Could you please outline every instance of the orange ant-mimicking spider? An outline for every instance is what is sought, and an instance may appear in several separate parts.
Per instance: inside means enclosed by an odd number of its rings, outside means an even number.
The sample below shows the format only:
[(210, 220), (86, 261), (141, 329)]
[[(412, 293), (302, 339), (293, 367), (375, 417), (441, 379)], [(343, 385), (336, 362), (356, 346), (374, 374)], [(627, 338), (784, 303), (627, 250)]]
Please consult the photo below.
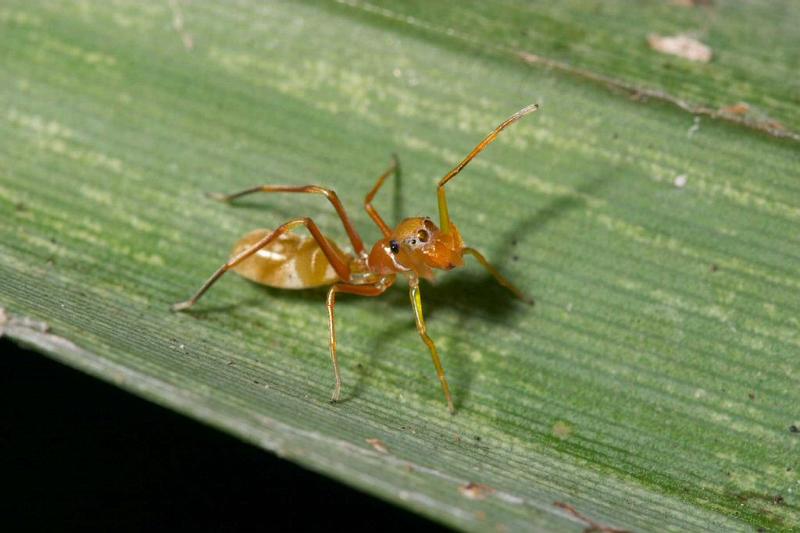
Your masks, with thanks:
[[(477, 249), (465, 246), (459, 232), (449, 216), (444, 186), (507, 127), (524, 116), (537, 110), (539, 105), (533, 104), (522, 109), (505, 120), (490, 133), (457, 165), (439, 181), (437, 190), (440, 226), (436, 226), (429, 217), (406, 218), (393, 231), (373, 207), (371, 202), (386, 179), (398, 170), (396, 157), (365, 198), (365, 209), (384, 235), (367, 254), (362, 240), (354, 228), (335, 192), (318, 186), (257, 186), (230, 195), (210, 194), (213, 199), (228, 202), (255, 192), (316, 193), (325, 195), (336, 211), (352, 244), (354, 255), (345, 253), (331, 240), (325, 237), (310, 217), (294, 218), (272, 231), (260, 229), (250, 232), (235, 244), (231, 258), (210, 277), (191, 299), (171, 306), (174, 311), (188, 310), (226, 272), (231, 269), (254, 282), (278, 288), (299, 289), (331, 285), (326, 300), (329, 320), (329, 344), (335, 379), (335, 386), (331, 402), (339, 401), (341, 381), (336, 351), (334, 309), (337, 292), (366, 296), (379, 296), (393, 284), (398, 273), (407, 275), (418, 334), (428, 347), (450, 411), (455, 412), (448, 384), (436, 347), (426, 331), (419, 288), (419, 278), (433, 279), (433, 269), (450, 270), (463, 265), (463, 256), (470, 253), (502, 285), (523, 301), (533, 303), (494, 268)], [(305, 225), (313, 238), (302, 237), (288, 230)]]

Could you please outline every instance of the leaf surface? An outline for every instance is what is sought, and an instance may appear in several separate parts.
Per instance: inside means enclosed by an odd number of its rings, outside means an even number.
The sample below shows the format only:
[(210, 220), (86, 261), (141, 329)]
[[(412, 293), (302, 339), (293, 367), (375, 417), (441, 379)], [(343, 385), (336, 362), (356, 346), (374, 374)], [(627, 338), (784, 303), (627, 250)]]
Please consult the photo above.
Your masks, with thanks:
[[(397, 17), (376, 4), (120, 2), (5, 2), (0, 11), (0, 125), (4, 142), (0, 156), (0, 325), (4, 334), (65, 362), (337, 479), (461, 529), (582, 530), (588, 524), (553, 503), (564, 502), (601, 524), (640, 531), (790, 529), (800, 521), (798, 474), (800, 378), (798, 304), (799, 143), (703, 116), (698, 118), (666, 101), (631, 99), (602, 83), (481, 46), (419, 25), (424, 20), (532, 53), (574, 41), (567, 24), (547, 22), (580, 15), (566, 6), (517, 14), (519, 3), (502, 3), (496, 12), (406, 5)], [(332, 406), (324, 291), (281, 291), (260, 287), (233, 275), (224, 277), (190, 313), (169, 313), (169, 304), (187, 298), (224, 261), (233, 242), (246, 232), (308, 214), (338, 242), (347, 242), (334, 212), (322, 198), (273, 195), (223, 206), (202, 196), (207, 191), (232, 192), (261, 182), (335, 187), (367, 242), (379, 237), (359, 202), (396, 152), (403, 175), (375, 201), (387, 220), (436, 213), (435, 182), (507, 115), (534, 101), (542, 110), (514, 125), (449, 185), (450, 212), (465, 239), (536, 300), (535, 308), (516, 302), (473, 263), (421, 287), (429, 331), (441, 351), (458, 412), (449, 416), (428, 355), (416, 332), (404, 284), (379, 299), (342, 297), (336, 311), (345, 401)], [(654, 6), (626, 10), (627, 23), (602, 15), (582, 24), (581, 69), (670, 91), (679, 86), (710, 107), (756, 93), (695, 71), (659, 80), (650, 49), (612, 59), (613, 28), (670, 30)], [(799, 113), (773, 82), (781, 67), (763, 67), (750, 61), (740, 76), (770, 90), (759, 105), (792, 128)], [(799, 22), (792, 2), (771, 10), (752, 4), (737, 8), (788, 27)], [(509, 20), (541, 24), (535, 40), (518, 42), (479, 17), (507, 29)], [(789, 68), (796, 55), (778, 41), (775, 62)], [(741, 20), (723, 13), (716, 23), (732, 36)], [(711, 40), (720, 57), (736, 46)], [(723, 73), (734, 68), (721, 60), (706, 67)]]

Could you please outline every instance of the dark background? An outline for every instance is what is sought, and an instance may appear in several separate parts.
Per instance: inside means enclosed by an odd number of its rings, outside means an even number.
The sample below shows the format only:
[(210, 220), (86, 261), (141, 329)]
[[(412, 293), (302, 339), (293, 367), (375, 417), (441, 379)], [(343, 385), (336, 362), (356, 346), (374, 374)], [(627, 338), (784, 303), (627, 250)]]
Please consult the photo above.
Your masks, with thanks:
[(223, 530), (254, 527), (261, 530), (290, 529), (410, 530), (439, 531), (438, 525), (283, 460), (204, 425), (171, 412), (3, 339), (0, 343), (0, 481), (0, 520), (5, 531), (40, 529), (145, 529), (162, 528)]

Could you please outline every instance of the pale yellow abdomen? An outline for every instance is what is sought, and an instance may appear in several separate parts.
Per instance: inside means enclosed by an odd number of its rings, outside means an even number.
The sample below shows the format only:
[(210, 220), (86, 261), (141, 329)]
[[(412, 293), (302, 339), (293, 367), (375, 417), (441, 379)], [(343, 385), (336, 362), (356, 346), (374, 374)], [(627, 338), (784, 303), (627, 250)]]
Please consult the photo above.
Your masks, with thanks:
[[(314, 239), (289, 232), (283, 235), (232, 269), (244, 277), (258, 283), (278, 288), (295, 289), (309, 288), (333, 284), (338, 281), (339, 277)], [(271, 230), (259, 229), (251, 232), (240, 239), (233, 247), (232, 256), (236, 255), (269, 234)], [(351, 257), (340, 250), (333, 241), (327, 239), (346, 263), (350, 262)]]

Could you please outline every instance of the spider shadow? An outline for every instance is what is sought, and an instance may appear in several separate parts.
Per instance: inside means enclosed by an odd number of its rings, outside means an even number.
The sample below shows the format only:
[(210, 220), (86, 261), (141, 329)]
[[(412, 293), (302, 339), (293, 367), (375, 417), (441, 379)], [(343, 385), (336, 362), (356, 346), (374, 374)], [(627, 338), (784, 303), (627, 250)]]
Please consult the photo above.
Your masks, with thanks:
[[(460, 322), (468, 321), (477, 317), (494, 322), (503, 322), (516, 310), (530, 307), (518, 301), (515, 297), (488, 275), (465, 273), (458, 273), (439, 284), (424, 283), (421, 287), (425, 319), (428, 333), (436, 343), (437, 329), (436, 322), (431, 320), (438, 310), (446, 307), (456, 309), (461, 318)], [(399, 290), (392, 290), (390, 295), (386, 295), (387, 305), (407, 310), (407, 319), (393, 322), (374, 333), (367, 368), (358, 365), (359, 376), (352, 390), (352, 397), (357, 397), (370, 377), (371, 372), (385, 352), (386, 340), (395, 337), (399, 332), (416, 331), (413, 309), (407, 290), (401, 280)], [(445, 353), (440, 348), (439, 353), (448, 376), (453, 376), (460, 386), (468, 390), (471, 384), (472, 375), (464, 371), (459, 357)], [(453, 398), (456, 408), (460, 408), (465, 395), (453, 390)], [(423, 357), (430, 358), (428, 349), (420, 338), (419, 343), (419, 354)], [(431, 377), (436, 375), (431, 365)], [(438, 381), (433, 380), (434, 386), (439, 387)]]
[(402, 165), (398, 156), (395, 154), (394, 156), (397, 163), (396, 171), (393, 177), (393, 183), (392, 216), (395, 223), (399, 222), (404, 215), (404, 199), (402, 194), (403, 176)]
[[(436, 343), (436, 325), (430, 321), (439, 309), (447, 307), (455, 309), (459, 315), (458, 330), (469, 331), (470, 324), (474, 319), (487, 320), (497, 324), (510, 322), (516, 313), (531, 312), (536, 308), (519, 301), (512, 293), (500, 285), (475, 262), (468, 260), (468, 265), (472, 265), (469, 272), (462, 271), (450, 273), (440, 282), (422, 284), (421, 290), (428, 333)], [(577, 195), (562, 195), (534, 213), (521, 219), (502, 235), (500, 247), (487, 259), (502, 272), (509, 259), (524, 262), (526, 249), (520, 246), (520, 235), (528, 236), (541, 231), (551, 222), (571, 211), (587, 207), (583, 196), (599, 193), (610, 181), (612, 176), (605, 175), (598, 178), (590, 179), (576, 189)], [(455, 406), (458, 410), (469, 397), (474, 373), (466, 369), (471, 365), (464, 362), (464, 358), (440, 352), (447, 375), (452, 375), (459, 384), (459, 389), (452, 391)], [(370, 352), (369, 368), (374, 368), (381, 354), (386, 351), (381, 348), (386, 339), (395, 334), (400, 327), (415, 328), (411, 304), (407, 295), (394, 290), (389, 303), (394, 306), (405, 306), (409, 311), (409, 320), (404, 324), (392, 324), (376, 333)], [(357, 397), (369, 376), (371, 370), (360, 368), (358, 380), (353, 389), (352, 397)], [(425, 354), (428, 350), (420, 339), (420, 353)], [(530, 297), (529, 291), (523, 287), (523, 292)]]

